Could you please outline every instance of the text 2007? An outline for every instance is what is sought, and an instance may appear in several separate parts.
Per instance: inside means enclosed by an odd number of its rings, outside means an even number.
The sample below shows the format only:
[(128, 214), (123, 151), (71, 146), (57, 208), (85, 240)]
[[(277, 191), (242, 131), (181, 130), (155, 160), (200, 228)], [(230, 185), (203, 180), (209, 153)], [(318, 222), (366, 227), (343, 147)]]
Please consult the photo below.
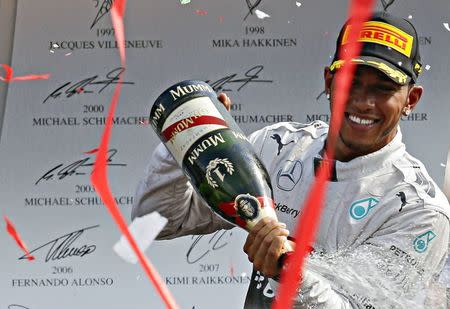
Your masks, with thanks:
[(200, 270), (199, 268), (199, 272), (217, 272), (219, 269), (219, 264), (199, 264)]

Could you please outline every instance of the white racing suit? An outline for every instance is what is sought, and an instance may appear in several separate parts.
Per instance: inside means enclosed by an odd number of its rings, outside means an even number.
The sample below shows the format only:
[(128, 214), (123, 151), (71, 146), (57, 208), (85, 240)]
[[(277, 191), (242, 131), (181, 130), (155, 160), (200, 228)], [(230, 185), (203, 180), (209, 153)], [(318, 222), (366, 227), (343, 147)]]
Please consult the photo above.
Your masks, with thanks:
[[(450, 208), (446, 198), (427, 173), (422, 163), (407, 153), (399, 130), (393, 141), (378, 151), (346, 162), (334, 161), (325, 163), (333, 165), (333, 180), (329, 182), (315, 243), (311, 245), (314, 249), (305, 266), (302, 284), (295, 301), (295, 308), (425, 308), (424, 302), (428, 284), (438, 276), (446, 260), (449, 237), (449, 224)], [(315, 167), (324, 163), (320, 156), (329, 128), (324, 122), (317, 121), (307, 125), (292, 123), (281, 123), (264, 128), (252, 134), (249, 138), (271, 177), (278, 219), (286, 224), (292, 235), (315, 174)], [(160, 234), (158, 239), (168, 239), (189, 234), (204, 234), (233, 226), (214, 213), (194, 190), (166, 148), (161, 143), (153, 154), (145, 178), (139, 185), (132, 213), (132, 218), (156, 211), (169, 219), (168, 224)], [(245, 303), (245, 308), (270, 308), (278, 283), (254, 270)]]

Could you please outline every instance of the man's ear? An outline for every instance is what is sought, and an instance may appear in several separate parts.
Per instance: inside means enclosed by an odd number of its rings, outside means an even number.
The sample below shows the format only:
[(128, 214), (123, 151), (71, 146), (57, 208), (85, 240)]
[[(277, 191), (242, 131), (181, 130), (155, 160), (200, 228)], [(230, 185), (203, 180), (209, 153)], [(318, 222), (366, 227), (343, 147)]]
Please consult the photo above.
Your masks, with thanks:
[(324, 70), (324, 81), (325, 91), (327, 94), (331, 94), (333, 75), (330, 70), (329, 67), (325, 67)]
[(406, 107), (410, 110), (412, 110), (415, 108), (419, 101), (423, 93), (423, 86), (413, 85), (409, 90), (408, 94), (407, 103)]

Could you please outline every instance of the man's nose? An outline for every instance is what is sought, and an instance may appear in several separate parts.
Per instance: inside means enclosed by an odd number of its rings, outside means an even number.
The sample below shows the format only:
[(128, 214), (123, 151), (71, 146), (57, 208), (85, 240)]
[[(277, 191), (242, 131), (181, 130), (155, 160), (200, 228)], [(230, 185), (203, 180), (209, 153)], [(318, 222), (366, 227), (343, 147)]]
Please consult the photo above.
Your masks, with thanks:
[(360, 109), (373, 109), (376, 103), (376, 97), (372, 92), (367, 89), (361, 88), (357, 89), (352, 89), (349, 95), (349, 103)]

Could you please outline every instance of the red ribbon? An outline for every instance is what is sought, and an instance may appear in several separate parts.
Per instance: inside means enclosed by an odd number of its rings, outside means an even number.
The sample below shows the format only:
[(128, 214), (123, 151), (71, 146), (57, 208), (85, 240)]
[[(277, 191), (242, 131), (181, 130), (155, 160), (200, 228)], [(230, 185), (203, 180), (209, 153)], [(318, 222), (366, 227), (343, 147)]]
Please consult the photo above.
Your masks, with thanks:
[(49, 79), (50, 75), (51, 74), (37, 75), (28, 75), (16, 77), (12, 77), (14, 76), (13, 70), (9, 65), (5, 64), (1, 64), (5, 72), (5, 77), (0, 76), (0, 80), (5, 82), (8, 83), (14, 81), (36, 80)]
[(16, 230), (11, 221), (5, 216), (4, 217), (4, 218), (6, 222), (6, 229), (7, 231), (12, 237), (16, 242), (19, 247), (24, 251), (26, 256), (29, 261), (35, 260), (34, 256), (30, 255), (30, 253), (25, 244), (22, 240), (19, 234)]
[[(144, 254), (140, 249), (130, 232), (126, 223), (117, 205), (109, 187), (107, 175), (107, 151), (113, 123), (113, 118), (120, 94), (122, 82), (122, 77), (120, 77), (113, 94), (104, 129), (91, 176), (91, 181), (95, 189), (118, 226), (121, 232), (129, 242), (133, 250), (138, 258), (148, 277), (151, 281), (162, 298), (168, 308), (178, 308), (177, 304), (157, 272)], [(111, 12), (111, 16), (114, 29), (119, 48), (120, 55), (122, 66), (125, 67), (125, 52), (123, 18), (126, 0), (115, 0)]]
[[(303, 267), (305, 258), (309, 253), (310, 245), (314, 242), (323, 204), (324, 196), (331, 173), (331, 165), (325, 164), (321, 164), (317, 175), (307, 198), (299, 221), (297, 224), (295, 233), (296, 245), (295, 250), (288, 260), (287, 267), (284, 268), (281, 275), (281, 284), (279, 288), (274, 302), (272, 308), (277, 309), (281, 309), (292, 308), (301, 276), (303, 272)], [(352, 18), (352, 25), (349, 38), (350, 44), (345, 44), (346, 50), (345, 53), (342, 46), (338, 53), (344, 56), (345, 65), (336, 72), (336, 90), (333, 94), (332, 114), (327, 142), (326, 157), (333, 161), (336, 142), (343, 118), (345, 106), (356, 66), (350, 60), (360, 55), (361, 43), (357, 41), (360, 32), (364, 22), (370, 18), (374, 2), (373, 0), (353, 0), (350, 7), (350, 15)]]
[[(226, 127), (228, 127), (227, 123), (222, 119), (213, 116), (207, 115), (201, 116), (194, 116), (180, 120), (171, 125), (164, 130), (161, 134), (164, 137), (165, 141), (169, 141), (171, 139), (177, 134), (192, 127), (202, 125), (220, 125)], [(180, 124), (181, 126), (177, 128)]]

